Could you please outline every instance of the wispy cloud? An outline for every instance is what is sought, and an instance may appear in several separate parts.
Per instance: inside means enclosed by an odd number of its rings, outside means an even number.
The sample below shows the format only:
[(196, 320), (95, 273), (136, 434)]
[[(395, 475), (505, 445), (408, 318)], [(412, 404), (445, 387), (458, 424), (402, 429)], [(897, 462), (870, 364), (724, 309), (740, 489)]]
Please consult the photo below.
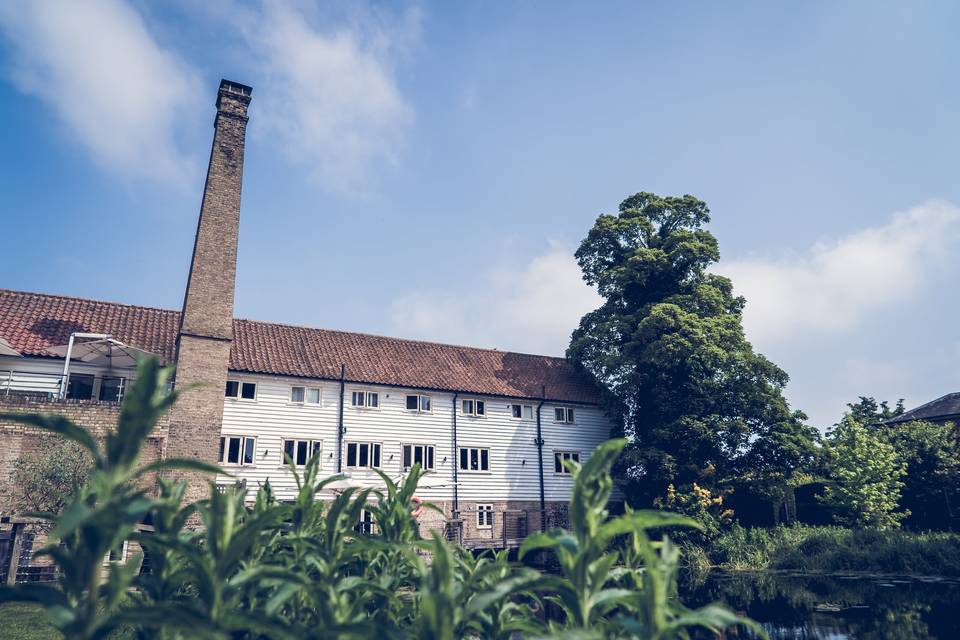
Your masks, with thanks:
[(596, 292), (582, 281), (580, 270), (570, 250), (555, 244), (544, 254), (536, 257), (519, 269), (497, 267), (484, 274), (477, 285), (455, 294), (437, 291), (420, 291), (394, 300), (392, 307), (393, 332), (398, 335), (483, 347), (490, 347), (552, 355), (563, 355), (572, 333), (585, 313), (599, 306), (601, 300)]
[(337, 192), (361, 192), (375, 164), (394, 161), (413, 113), (396, 83), (395, 68), (419, 33), (419, 12), (412, 10), (403, 15), (386, 17), (369, 11), (329, 28), (324, 17), (284, 2), (268, 2), (242, 16), (242, 31), (259, 67), (258, 96), (253, 108), (264, 132), (295, 161), (305, 165), (322, 185)]
[(96, 162), (121, 174), (176, 183), (182, 181), (192, 167), (176, 143), (175, 132), (181, 114), (195, 108), (200, 86), (195, 71), (153, 38), (140, 15), (122, 0), (99, 0), (88, 2), (57, 2), (50, 0), (13, 1), (0, 3), (0, 31), (9, 41), (15, 56), (8, 75), (22, 91), (35, 96), (53, 110), (79, 142), (89, 149)]
[(842, 238), (821, 242), (801, 253), (744, 258), (720, 263), (715, 270), (732, 278), (736, 292), (747, 298), (744, 320), (748, 336), (763, 346), (822, 333), (836, 334), (856, 329), (873, 313), (907, 302), (920, 293), (928, 279), (943, 270), (960, 250), (960, 209), (946, 202), (931, 201), (894, 216), (884, 225), (862, 230)]

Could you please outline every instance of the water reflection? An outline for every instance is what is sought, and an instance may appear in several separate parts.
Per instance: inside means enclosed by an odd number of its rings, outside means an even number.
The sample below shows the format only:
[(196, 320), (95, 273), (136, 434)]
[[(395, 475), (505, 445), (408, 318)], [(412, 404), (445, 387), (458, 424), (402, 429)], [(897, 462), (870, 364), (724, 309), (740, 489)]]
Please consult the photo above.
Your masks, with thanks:
[[(681, 589), (685, 603), (697, 606), (718, 601), (761, 622), (773, 639), (824, 639), (915, 640), (960, 638), (960, 584), (954, 581), (824, 576), (809, 576), (786, 574), (732, 574), (713, 572), (697, 584), (690, 580)], [(727, 637), (753, 637), (742, 634)]]

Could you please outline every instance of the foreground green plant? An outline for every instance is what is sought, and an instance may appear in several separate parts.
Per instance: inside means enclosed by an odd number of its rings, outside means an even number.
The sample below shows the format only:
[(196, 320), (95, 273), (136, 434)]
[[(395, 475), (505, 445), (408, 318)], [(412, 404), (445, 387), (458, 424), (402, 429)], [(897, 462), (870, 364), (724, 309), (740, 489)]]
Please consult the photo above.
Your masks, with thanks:
[[(138, 467), (141, 444), (177, 395), (163, 392), (170, 373), (151, 361), (140, 366), (137, 380), (124, 401), (118, 427), (101, 445), (86, 431), (59, 416), (6, 416), (58, 434), (83, 446), (93, 460), (93, 471), (59, 516), (45, 515), (53, 524), (50, 540), (40, 553), (51, 556), (59, 569), (57, 586), (27, 585), (0, 588), (0, 603), (15, 601), (39, 603), (66, 638), (98, 639), (122, 633), (146, 639), (211, 638), (251, 639), (417, 638), (447, 640), (458, 638), (575, 637), (658, 639), (686, 638), (695, 626), (718, 632), (734, 625), (756, 626), (717, 606), (690, 611), (676, 599), (677, 548), (666, 538), (650, 535), (668, 526), (698, 526), (686, 517), (659, 511), (636, 511), (611, 519), (606, 508), (613, 486), (609, 470), (624, 446), (623, 440), (604, 443), (582, 467), (570, 463), (575, 480), (570, 508), (571, 530), (555, 530), (530, 537), (519, 554), (554, 553), (563, 575), (550, 575), (509, 561), (507, 552), (476, 556), (436, 535), (423, 540), (410, 510), (421, 469), (415, 468), (401, 484), (382, 476), (384, 489), (346, 489), (325, 503), (316, 496), (338, 477), (319, 479), (320, 456), (313, 457), (302, 470), (288, 464), (298, 489), (294, 501), (279, 504), (268, 483), (259, 489), (251, 505), (245, 487), (212, 487), (210, 499), (183, 506), (184, 484), (160, 479), (158, 492), (148, 491), (142, 481), (147, 474), (172, 468), (223, 474), (218, 468), (194, 461), (170, 460)], [(138, 542), (149, 559), (149, 572), (139, 572), (144, 554), (134, 554), (124, 563), (104, 563), (105, 556), (126, 541)], [(373, 515), (374, 531), (362, 531), (359, 525), (364, 510)], [(153, 532), (139, 532), (138, 524), (150, 519)], [(560, 609), (549, 615), (545, 603)]]

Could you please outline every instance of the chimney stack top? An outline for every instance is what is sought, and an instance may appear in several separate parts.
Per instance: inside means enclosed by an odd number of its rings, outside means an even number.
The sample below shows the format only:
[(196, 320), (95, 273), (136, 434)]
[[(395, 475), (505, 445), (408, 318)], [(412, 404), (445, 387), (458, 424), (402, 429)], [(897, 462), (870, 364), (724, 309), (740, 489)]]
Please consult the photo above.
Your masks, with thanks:
[(228, 80), (222, 78), (219, 89), (219, 93), (225, 93), (248, 97), (252, 95), (252, 87)]

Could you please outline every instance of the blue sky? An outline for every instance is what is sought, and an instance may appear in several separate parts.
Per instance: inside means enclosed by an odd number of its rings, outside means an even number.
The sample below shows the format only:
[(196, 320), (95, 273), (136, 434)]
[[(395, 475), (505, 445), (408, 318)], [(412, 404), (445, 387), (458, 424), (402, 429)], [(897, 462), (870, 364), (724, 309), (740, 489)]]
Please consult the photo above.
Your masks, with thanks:
[(236, 309), (242, 317), (561, 355), (578, 318), (596, 303), (570, 256), (596, 217), (636, 191), (696, 195), (709, 203), (724, 259), (715, 269), (730, 276), (748, 302), (745, 321), (752, 342), (792, 375), (787, 395), (821, 427), (837, 420), (846, 402), (863, 394), (918, 403), (960, 388), (959, 296), (960, 184), (956, 176), (960, 119), (958, 73), (960, 6), (953, 3), (520, 3), (324, 4), (105, 0), (91, 3), (13, 2), (0, 6), (0, 213), (4, 262), (0, 286), (176, 308), (181, 302), (210, 142), (215, 90), (221, 76), (254, 86), (244, 185)]

